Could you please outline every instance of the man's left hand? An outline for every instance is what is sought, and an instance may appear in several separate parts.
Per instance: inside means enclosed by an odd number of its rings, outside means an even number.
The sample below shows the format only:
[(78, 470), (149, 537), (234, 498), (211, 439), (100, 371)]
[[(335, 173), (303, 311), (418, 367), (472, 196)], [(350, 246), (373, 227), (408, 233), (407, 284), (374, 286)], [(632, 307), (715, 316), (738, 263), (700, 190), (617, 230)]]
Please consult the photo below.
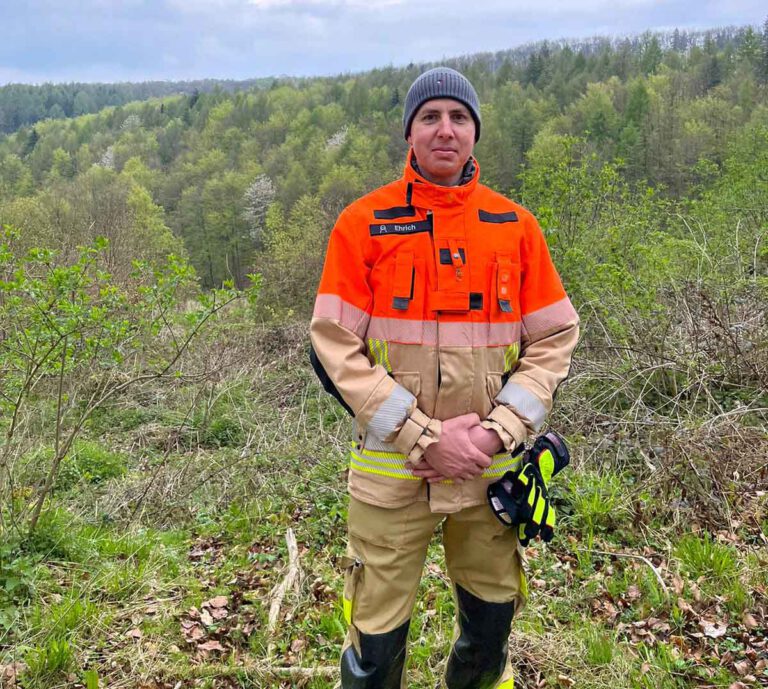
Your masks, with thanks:
[(427, 448), (423, 459), (413, 467), (413, 474), (432, 483), (450, 479), (457, 483), (477, 477), (491, 464), (491, 457), (477, 447), (470, 437), (470, 429), (479, 428), (480, 419), (477, 414), (471, 413), (443, 421), (440, 440)]

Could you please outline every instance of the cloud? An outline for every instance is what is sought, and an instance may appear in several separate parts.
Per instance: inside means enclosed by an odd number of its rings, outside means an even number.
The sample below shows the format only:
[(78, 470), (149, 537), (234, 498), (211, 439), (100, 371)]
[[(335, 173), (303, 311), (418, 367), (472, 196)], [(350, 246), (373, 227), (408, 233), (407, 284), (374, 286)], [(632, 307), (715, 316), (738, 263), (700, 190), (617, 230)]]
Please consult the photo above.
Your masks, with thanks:
[(2, 1), (3, 40), (0, 44), (0, 81), (189, 79), (209, 77), (240, 78), (286, 74), (304, 75), (348, 72), (393, 64), (430, 61), (482, 51), (499, 50), (544, 39), (593, 36), (597, 34), (624, 35), (658, 27), (701, 28), (749, 23), (762, 24), (765, 12), (763, 0), (701, 0), (692, 14), (690, 0), (550, 0), (532, 5), (524, 0), (424, 0), (415, 3), (402, 0), (31, 0), (24, 2)]

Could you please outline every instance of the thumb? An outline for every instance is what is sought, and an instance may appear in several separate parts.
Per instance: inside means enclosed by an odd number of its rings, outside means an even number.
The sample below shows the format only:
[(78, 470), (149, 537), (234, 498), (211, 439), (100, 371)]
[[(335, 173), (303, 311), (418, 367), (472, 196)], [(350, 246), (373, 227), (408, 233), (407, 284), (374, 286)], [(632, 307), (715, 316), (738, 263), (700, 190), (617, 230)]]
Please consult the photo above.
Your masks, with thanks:
[(467, 449), (469, 457), (474, 463), (484, 468), (486, 468), (490, 466), (492, 462), (492, 458), (479, 449), (472, 441), (467, 443)]
[(455, 424), (459, 427), (468, 429), (480, 423), (480, 419), (477, 413), (472, 412), (455, 418), (454, 419)]

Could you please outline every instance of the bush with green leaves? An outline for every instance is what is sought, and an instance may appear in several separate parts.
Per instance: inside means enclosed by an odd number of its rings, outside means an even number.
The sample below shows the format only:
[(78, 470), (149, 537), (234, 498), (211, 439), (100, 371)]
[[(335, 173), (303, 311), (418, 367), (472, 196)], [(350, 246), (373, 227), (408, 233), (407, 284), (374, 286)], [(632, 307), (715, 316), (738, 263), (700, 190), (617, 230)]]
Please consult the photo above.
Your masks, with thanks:
[[(0, 233), (0, 377), (0, 501), (0, 531), (34, 531), (65, 460), (76, 451), (69, 467), (86, 480), (100, 480), (120, 473), (119, 461), (89, 445), (76, 445), (90, 416), (130, 387), (168, 376), (182, 375), (181, 360), (195, 336), (218, 311), (244, 294), (233, 289), (230, 283), (222, 289), (199, 294), (193, 269), (185, 260), (170, 254), (160, 266), (134, 261), (130, 280), (118, 282), (104, 267), (109, 244), (104, 238), (79, 249), (76, 260), (64, 260), (53, 250), (42, 248), (22, 249), (18, 232), (5, 225)], [(40, 445), (49, 447), (41, 479), (19, 491), (16, 483), (21, 461)], [(255, 296), (256, 286), (246, 295)]]

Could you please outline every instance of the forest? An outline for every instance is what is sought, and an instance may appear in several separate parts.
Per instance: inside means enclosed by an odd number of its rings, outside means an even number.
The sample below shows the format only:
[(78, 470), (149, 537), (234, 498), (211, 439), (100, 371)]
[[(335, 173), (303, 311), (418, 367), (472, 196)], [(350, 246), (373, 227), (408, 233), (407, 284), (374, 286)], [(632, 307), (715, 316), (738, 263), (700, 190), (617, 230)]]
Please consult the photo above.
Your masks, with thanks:
[[(401, 175), (407, 146), (402, 134), (402, 104), (411, 81), (431, 65), (414, 64), (330, 77), (145, 84), (4, 86), (0, 95), (0, 687), (334, 687), (344, 630), (339, 563), (345, 540), (348, 416), (322, 389), (309, 366), (307, 330), (328, 237), (338, 215), (353, 199)], [(572, 369), (549, 422), (572, 446), (573, 466), (553, 487), (560, 518), (555, 541), (527, 548), (530, 601), (516, 622), (510, 646), (521, 687), (670, 689), (768, 686), (768, 18), (764, 26), (551, 42), (446, 60), (476, 85), (482, 106), (482, 136), (475, 149), (483, 183), (523, 204), (537, 216), (583, 329)], [(410, 676), (415, 687), (438, 687), (451, 639), (453, 603), (438, 542), (432, 544), (411, 631)]]

